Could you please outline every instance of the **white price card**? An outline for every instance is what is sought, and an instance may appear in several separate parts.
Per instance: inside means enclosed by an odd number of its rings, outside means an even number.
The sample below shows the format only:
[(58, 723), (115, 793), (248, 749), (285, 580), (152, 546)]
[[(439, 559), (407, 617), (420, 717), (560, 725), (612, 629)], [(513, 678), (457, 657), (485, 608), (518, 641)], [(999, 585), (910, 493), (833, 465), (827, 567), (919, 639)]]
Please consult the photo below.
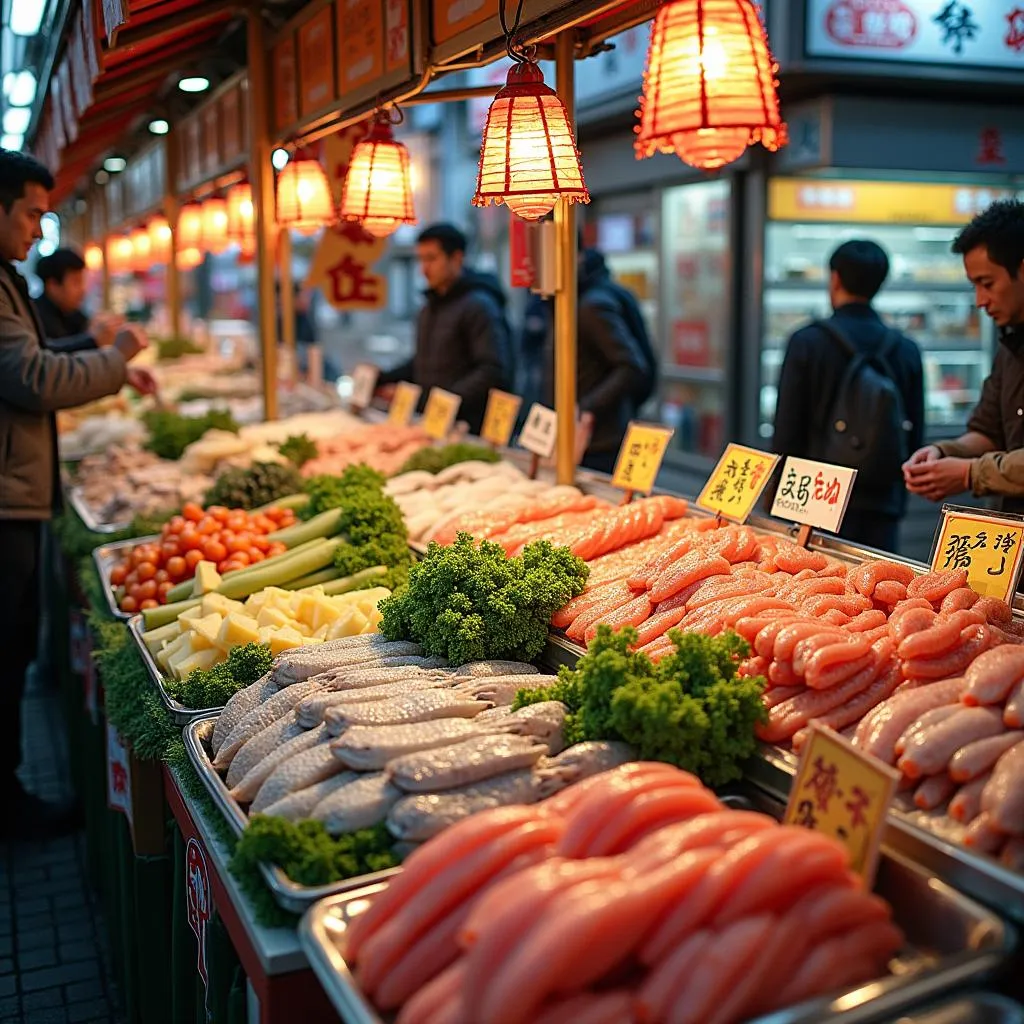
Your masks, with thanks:
[(521, 447), (543, 459), (550, 458), (555, 448), (557, 433), (557, 419), (555, 411), (535, 402), (531, 408), (525, 424), (519, 436), (518, 442)]
[(371, 364), (361, 363), (354, 368), (352, 375), (353, 388), (351, 401), (352, 405), (360, 409), (366, 409), (371, 405), (379, 374), (379, 369)]
[(858, 470), (799, 458), (787, 457), (784, 462), (780, 480), (771, 511), (772, 516), (837, 534), (847, 509)]

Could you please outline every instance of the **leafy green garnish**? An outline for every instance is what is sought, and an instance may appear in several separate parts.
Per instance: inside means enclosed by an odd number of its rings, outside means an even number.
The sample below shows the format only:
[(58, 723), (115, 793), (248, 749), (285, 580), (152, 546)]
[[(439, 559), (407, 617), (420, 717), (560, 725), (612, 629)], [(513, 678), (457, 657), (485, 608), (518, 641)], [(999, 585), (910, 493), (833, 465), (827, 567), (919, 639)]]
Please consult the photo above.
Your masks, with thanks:
[(204, 498), (205, 506), (217, 505), (248, 510), (259, 508), (301, 491), (302, 479), (295, 466), (255, 461), (249, 468), (233, 467), (222, 472)]
[(189, 417), (167, 410), (148, 410), (142, 418), (150, 436), (145, 447), (163, 459), (178, 460), (188, 446), (198, 440), (211, 428), (237, 433), (240, 427), (227, 410), (212, 410), (203, 416)]
[(184, 680), (168, 680), (163, 684), (168, 693), (183, 706), (192, 709), (223, 707), (236, 692), (256, 682), (271, 670), (273, 659), (269, 646), (256, 643), (250, 643), (232, 649), (229, 653), (227, 660), (207, 670), (196, 669)]
[(278, 451), (296, 467), (300, 468), (307, 462), (318, 457), (319, 451), (315, 442), (304, 434), (290, 436), (278, 446)]
[(424, 471), (435, 474), (448, 467), (465, 461), (478, 461), (493, 463), (500, 461), (501, 456), (489, 447), (466, 443), (457, 443), (437, 448), (427, 447), (411, 455), (399, 470), (399, 474), (415, 471)]

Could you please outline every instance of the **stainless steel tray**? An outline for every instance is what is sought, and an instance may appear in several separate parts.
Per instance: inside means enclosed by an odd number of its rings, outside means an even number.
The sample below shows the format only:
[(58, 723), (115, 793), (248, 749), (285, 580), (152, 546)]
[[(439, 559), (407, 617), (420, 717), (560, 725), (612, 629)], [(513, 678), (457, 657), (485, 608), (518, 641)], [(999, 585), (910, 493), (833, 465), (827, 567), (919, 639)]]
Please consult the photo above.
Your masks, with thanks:
[[(192, 720), (183, 730), (183, 740), (190, 759), (211, 798), (236, 835), (241, 835), (248, 823), (247, 815), (230, 795), (225, 783), (213, 766), (208, 745), (219, 713), (202, 712), (203, 717)], [(383, 882), (398, 872), (401, 868), (394, 868), (320, 886), (303, 886), (294, 882), (277, 866), (263, 862), (260, 867), (265, 882), (279, 905), (289, 911), (300, 914), (324, 898)]]
[(150, 679), (165, 709), (171, 717), (174, 724), (183, 726), (199, 717), (219, 713), (222, 707), (195, 709), (187, 708), (171, 697), (165, 688), (166, 678), (142, 639), (144, 629), (141, 615), (134, 615), (128, 621), (128, 629), (138, 649)]
[(901, 1017), (898, 1024), (1024, 1024), (1024, 1007), (1005, 997), (986, 992), (981, 992), (943, 1000)]
[(131, 520), (112, 523), (104, 523), (97, 520), (93, 512), (85, 501), (80, 487), (71, 487), (67, 493), (67, 500), (89, 531), (101, 534), (117, 533), (131, 526)]
[[(758, 1018), (749, 1024), (886, 1024), (907, 1010), (965, 985), (978, 985), (1004, 962), (1015, 947), (1016, 932), (984, 907), (931, 876), (928, 871), (899, 854), (885, 850), (880, 861), (875, 890), (892, 904), (895, 919), (906, 935), (907, 945), (894, 959), (890, 976), (841, 992), (834, 993)], [(328, 897), (308, 910), (299, 926), (299, 940), (326, 994), (346, 1024), (384, 1024), (380, 1016), (360, 992), (336, 944), (348, 922), (368, 907), (368, 898), (384, 887), (378, 883), (357, 891)], [(781, 815), (782, 804), (752, 788), (734, 802)]]
[(112, 616), (118, 619), (127, 620), (131, 618), (131, 614), (122, 612), (117, 605), (115, 592), (110, 580), (111, 572), (123, 555), (139, 545), (159, 540), (158, 536), (146, 536), (103, 545), (93, 550), (92, 557), (100, 579), (109, 610)]

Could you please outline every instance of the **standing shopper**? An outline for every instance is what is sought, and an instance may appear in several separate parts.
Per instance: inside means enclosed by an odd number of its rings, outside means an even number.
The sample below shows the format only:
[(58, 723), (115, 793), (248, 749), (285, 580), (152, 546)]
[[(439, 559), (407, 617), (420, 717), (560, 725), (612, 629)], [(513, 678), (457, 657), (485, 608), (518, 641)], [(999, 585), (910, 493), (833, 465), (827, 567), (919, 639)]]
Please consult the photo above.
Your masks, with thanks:
[(92, 323), (82, 309), (86, 292), (86, 266), (83, 258), (72, 249), (62, 248), (38, 260), (34, 271), (43, 283), (44, 293), (34, 301), (46, 340), (46, 345), (51, 351), (68, 352), (87, 351), (111, 345), (121, 324), (121, 318), (106, 316), (95, 317)]
[(966, 274), (974, 287), (976, 306), (986, 312), (998, 326), (1000, 339), (991, 374), (984, 382), (980, 399), (969, 420), (966, 433), (959, 438), (921, 447), (904, 466), (906, 485), (911, 492), (936, 502), (969, 490), (977, 496), (999, 496), (1002, 511), (1024, 513), (1024, 202), (998, 201), (976, 217), (955, 238), (952, 249), (963, 258)]
[(899, 522), (905, 513), (907, 499), (902, 477), (902, 461), (922, 442), (924, 423), (924, 386), (922, 360), (916, 342), (885, 325), (871, 303), (888, 276), (889, 262), (884, 250), (871, 240), (851, 240), (839, 246), (829, 258), (831, 317), (799, 329), (789, 340), (779, 379), (773, 450), (777, 454), (843, 464), (859, 469), (840, 535), (851, 541), (886, 551), (897, 551)]
[(41, 526), (61, 506), (55, 413), (117, 392), (133, 375), (126, 365), (146, 345), (144, 336), (129, 328), (119, 332), (110, 348), (73, 354), (51, 352), (45, 348), (45, 336), (23, 279), (11, 264), (26, 259), (34, 243), (41, 238), (41, 217), (48, 209), (48, 193), (55, 183), (47, 169), (27, 155), (0, 149), (0, 582), (0, 758), (0, 838), (44, 838), (66, 832), (76, 824), (73, 809), (47, 803), (24, 790), (15, 773), (22, 758), (21, 712), (26, 670), (35, 657), (40, 612), (39, 605)]
[(470, 271), (464, 265), (467, 242), (465, 235), (451, 224), (437, 224), (424, 229), (417, 241), (417, 255), (421, 271), (427, 283), (426, 302), (418, 317), (415, 354), (410, 360), (380, 375), (379, 385), (406, 380), (422, 387), (421, 406), (433, 386), (442, 388), (462, 397), (458, 419), (466, 421), (472, 433), (480, 433), (490, 388), (507, 388), (511, 382), (511, 341), (505, 314), (506, 299), (498, 281), (491, 276)]

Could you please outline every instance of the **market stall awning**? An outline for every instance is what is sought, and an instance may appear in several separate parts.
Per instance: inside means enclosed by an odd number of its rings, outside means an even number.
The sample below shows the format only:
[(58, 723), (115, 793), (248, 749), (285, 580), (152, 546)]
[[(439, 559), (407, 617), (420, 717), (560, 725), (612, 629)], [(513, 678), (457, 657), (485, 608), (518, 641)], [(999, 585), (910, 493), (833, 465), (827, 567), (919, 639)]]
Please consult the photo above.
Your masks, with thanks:
[(152, 106), (170, 74), (186, 66), (214, 44), (242, 8), (233, 0), (118, 0), (102, 4), (102, 20), (93, 4), (87, 1), (71, 17), (64, 52), (50, 76), (34, 144), (35, 154), (55, 172), (57, 183), (52, 199), (55, 204), (68, 196), (81, 178), (118, 139), (130, 124)]

